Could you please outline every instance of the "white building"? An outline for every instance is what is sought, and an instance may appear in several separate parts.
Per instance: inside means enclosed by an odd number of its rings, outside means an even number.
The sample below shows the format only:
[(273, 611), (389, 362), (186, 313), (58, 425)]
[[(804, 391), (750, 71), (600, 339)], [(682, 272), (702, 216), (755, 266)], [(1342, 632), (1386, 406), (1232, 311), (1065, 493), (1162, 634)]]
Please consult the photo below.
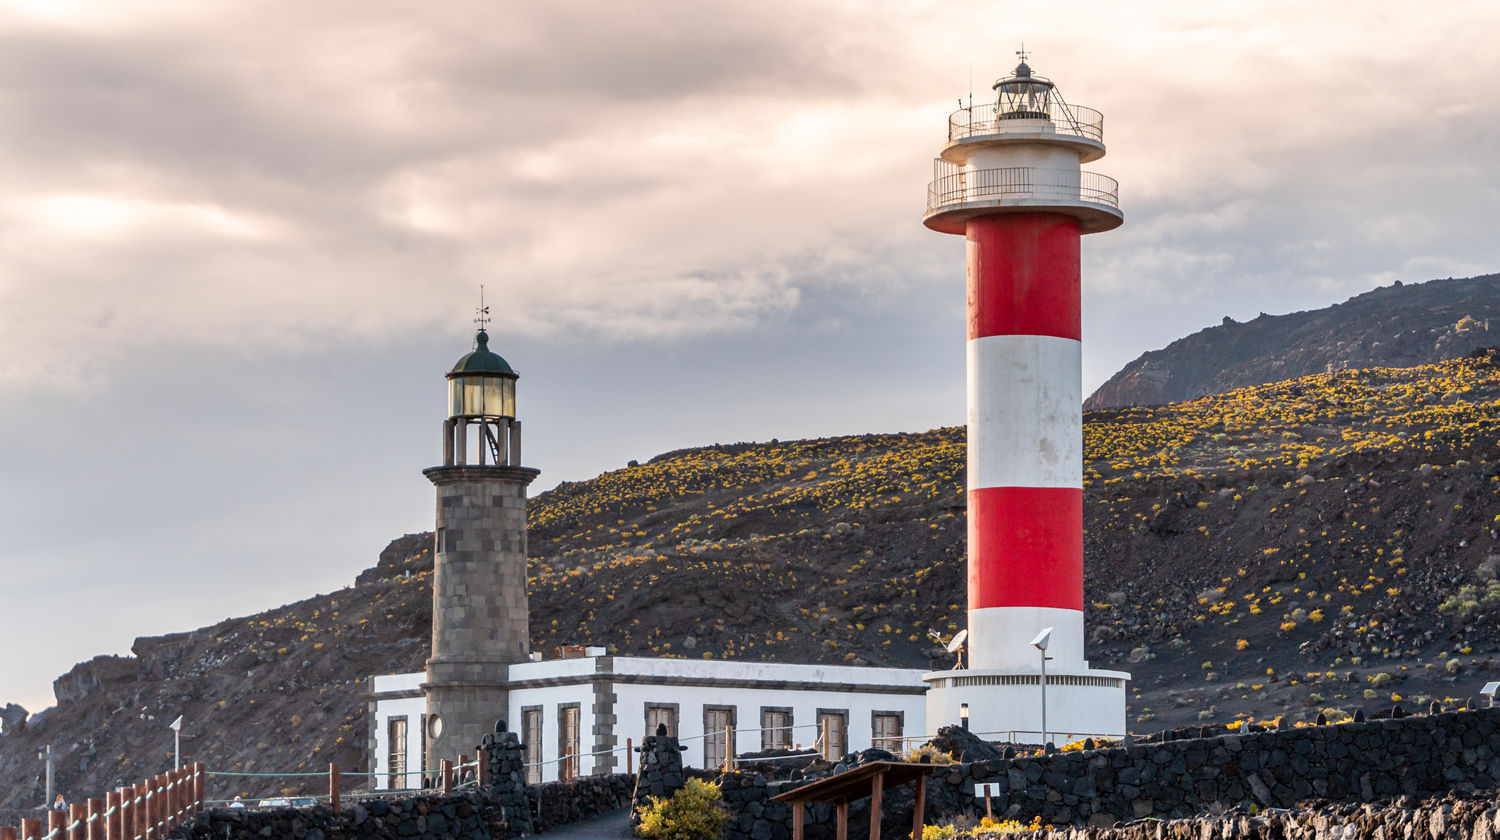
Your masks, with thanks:
[[(534, 783), (597, 773), (624, 772), (637, 761), (626, 752), (662, 724), (685, 745), (684, 766), (701, 768), (722, 767), (726, 761), (726, 739), (734, 755), (776, 748), (816, 747), (828, 759), (875, 746), (900, 754), (906, 737), (924, 738), (926, 684), (920, 669), (909, 669), (607, 656), (603, 648), (588, 648), (582, 657), (535, 661), (509, 666), (507, 725), (519, 733), (526, 746), (529, 780)], [(369, 699), (371, 768), (381, 788), (420, 788), (427, 748), (427, 706), (422, 687), (424, 672), (372, 677)]]

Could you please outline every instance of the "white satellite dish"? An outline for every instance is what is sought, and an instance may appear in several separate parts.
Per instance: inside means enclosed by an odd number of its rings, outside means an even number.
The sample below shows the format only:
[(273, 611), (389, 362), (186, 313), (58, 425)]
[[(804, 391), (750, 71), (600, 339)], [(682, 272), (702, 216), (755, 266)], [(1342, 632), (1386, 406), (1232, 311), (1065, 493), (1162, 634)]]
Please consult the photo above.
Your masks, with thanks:
[(946, 651), (950, 653), (954, 653), (963, 647), (968, 637), (968, 629), (963, 629), (958, 631), (955, 635), (945, 646)]

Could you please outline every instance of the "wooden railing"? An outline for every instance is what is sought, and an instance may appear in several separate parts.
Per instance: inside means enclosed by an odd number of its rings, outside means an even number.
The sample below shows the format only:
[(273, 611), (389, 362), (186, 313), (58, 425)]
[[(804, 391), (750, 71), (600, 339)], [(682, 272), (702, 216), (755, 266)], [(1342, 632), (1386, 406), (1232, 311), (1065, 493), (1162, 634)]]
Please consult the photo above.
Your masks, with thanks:
[(203, 808), (206, 774), (201, 762), (158, 775), (139, 784), (108, 793), (103, 799), (91, 798), (85, 803), (74, 803), (65, 811), (60, 809), (47, 811), (47, 829), (43, 832), (41, 819), (22, 819), (20, 827), (0, 826), (0, 840), (159, 840), (174, 828), (199, 813)]

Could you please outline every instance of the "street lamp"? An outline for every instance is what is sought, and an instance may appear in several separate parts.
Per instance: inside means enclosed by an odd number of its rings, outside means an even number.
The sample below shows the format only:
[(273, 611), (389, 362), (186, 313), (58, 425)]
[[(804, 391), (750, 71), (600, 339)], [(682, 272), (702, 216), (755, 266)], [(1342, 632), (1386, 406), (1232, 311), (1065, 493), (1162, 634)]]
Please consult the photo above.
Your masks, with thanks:
[(965, 702), (960, 704), (960, 717), (963, 730), (968, 731), (970, 728), (970, 719), (969, 704)]
[(1039, 650), (1041, 658), (1040, 680), (1041, 696), (1041, 739), (1044, 746), (1047, 742), (1046, 703), (1046, 661), (1050, 658), (1045, 654), (1054, 628), (1049, 627), (1044, 629), (1031, 641), (1031, 645)]
[(180, 715), (168, 726), (174, 733), (174, 769), (180, 769), (180, 734), (184, 716)]

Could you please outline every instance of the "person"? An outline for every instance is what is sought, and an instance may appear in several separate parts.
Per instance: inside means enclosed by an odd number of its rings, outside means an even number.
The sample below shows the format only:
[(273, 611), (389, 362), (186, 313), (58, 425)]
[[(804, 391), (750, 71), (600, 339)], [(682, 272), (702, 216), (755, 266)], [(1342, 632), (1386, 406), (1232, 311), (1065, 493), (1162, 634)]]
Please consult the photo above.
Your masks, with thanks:
[(236, 795), (229, 806), (231, 808), (237, 808), (241, 809), (245, 808), (241, 795)]
[(67, 806), (64, 797), (61, 793), (58, 793), (50, 809), (60, 811), (67, 811)]

